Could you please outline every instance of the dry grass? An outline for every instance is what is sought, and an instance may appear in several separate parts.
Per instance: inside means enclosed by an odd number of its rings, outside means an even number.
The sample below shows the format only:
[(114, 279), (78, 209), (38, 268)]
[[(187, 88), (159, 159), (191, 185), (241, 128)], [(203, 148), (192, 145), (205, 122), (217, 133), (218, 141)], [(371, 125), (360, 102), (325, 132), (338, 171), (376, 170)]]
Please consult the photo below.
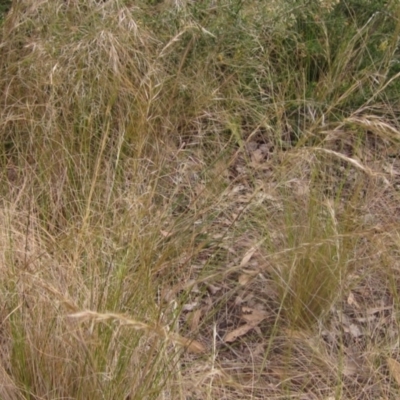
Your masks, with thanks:
[(399, 177), (398, 40), (400, 7), (391, 1), (377, 14), (374, 1), (362, 12), (351, 2), (322, 1), (311, 7), (278, 2), (194, 2), (17, 0), (1, 27), (0, 56), (1, 86), (0, 131), (1, 136), (0, 271), (0, 398), (5, 399), (100, 399), (398, 399), (400, 376), (399, 325)]

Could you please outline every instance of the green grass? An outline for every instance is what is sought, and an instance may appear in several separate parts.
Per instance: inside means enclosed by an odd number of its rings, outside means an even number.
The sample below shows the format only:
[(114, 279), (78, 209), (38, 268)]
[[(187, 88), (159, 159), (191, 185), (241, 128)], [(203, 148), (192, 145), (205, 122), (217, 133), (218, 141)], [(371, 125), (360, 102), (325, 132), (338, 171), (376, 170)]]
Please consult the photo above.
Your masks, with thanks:
[(399, 397), (398, 348), (399, 266), (399, 63), (400, 7), (396, 1), (365, 0), (317, 1), (130, 1), (60, 0), (44, 1), (16, 0), (2, 22), (0, 34), (0, 177), (1, 181), (0, 226), (0, 336), (1, 342), (0, 399), (261, 399), (303, 398), (336, 399), (394, 399)]
[(4, 16), (9, 10), (11, 6), (11, 0), (2, 0), (0, 3), (0, 20), (4, 18)]

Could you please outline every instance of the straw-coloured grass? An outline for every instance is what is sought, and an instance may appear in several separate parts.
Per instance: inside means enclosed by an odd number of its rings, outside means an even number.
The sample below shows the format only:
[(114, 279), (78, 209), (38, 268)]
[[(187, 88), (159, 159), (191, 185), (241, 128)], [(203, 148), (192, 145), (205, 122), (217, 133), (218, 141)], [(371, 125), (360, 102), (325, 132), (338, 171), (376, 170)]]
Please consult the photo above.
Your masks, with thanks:
[(398, 398), (400, 382), (398, 334), (399, 281), (399, 128), (398, 117), (400, 8), (396, 1), (319, 1), (305, 2), (175, 1), (15, 0), (0, 24), (1, 151), (0, 256), (0, 397), (5, 400), (51, 398), (90, 399), (262, 399), (266, 398), (353, 399)]

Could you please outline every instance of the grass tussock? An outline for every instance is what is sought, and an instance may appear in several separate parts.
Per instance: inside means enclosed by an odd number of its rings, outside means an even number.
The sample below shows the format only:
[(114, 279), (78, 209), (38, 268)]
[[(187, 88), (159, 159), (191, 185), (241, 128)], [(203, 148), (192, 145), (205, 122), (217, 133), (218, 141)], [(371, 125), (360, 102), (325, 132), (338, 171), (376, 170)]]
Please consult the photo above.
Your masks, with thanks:
[(399, 213), (400, 135), (399, 118), (400, 8), (396, 1), (204, 1), (177, 1), (15, 0), (0, 22), (0, 180), (0, 305), (0, 397), (5, 400), (51, 398), (92, 399), (240, 399), (245, 398), (398, 399), (400, 382), (399, 321)]

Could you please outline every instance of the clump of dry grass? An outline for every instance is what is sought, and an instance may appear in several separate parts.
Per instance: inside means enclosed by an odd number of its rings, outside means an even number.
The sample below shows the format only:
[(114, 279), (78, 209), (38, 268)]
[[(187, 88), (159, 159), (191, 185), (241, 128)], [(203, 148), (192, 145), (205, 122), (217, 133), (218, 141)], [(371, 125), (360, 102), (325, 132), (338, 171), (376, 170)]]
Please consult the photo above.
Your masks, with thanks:
[[(30, 1), (16, 1), (2, 26), (0, 53), (2, 104), (0, 112), (2, 202), (0, 208), (1, 326), (0, 397), (7, 399), (48, 398), (224, 398), (396, 398), (400, 379), (396, 372), (398, 319), (398, 159), (399, 128), (396, 108), (398, 4), (388, 4), (385, 13), (352, 15), (357, 5), (326, 1), (311, 6), (252, 2), (168, 2)], [(389, 32), (378, 24), (383, 21), (392, 28)]]

